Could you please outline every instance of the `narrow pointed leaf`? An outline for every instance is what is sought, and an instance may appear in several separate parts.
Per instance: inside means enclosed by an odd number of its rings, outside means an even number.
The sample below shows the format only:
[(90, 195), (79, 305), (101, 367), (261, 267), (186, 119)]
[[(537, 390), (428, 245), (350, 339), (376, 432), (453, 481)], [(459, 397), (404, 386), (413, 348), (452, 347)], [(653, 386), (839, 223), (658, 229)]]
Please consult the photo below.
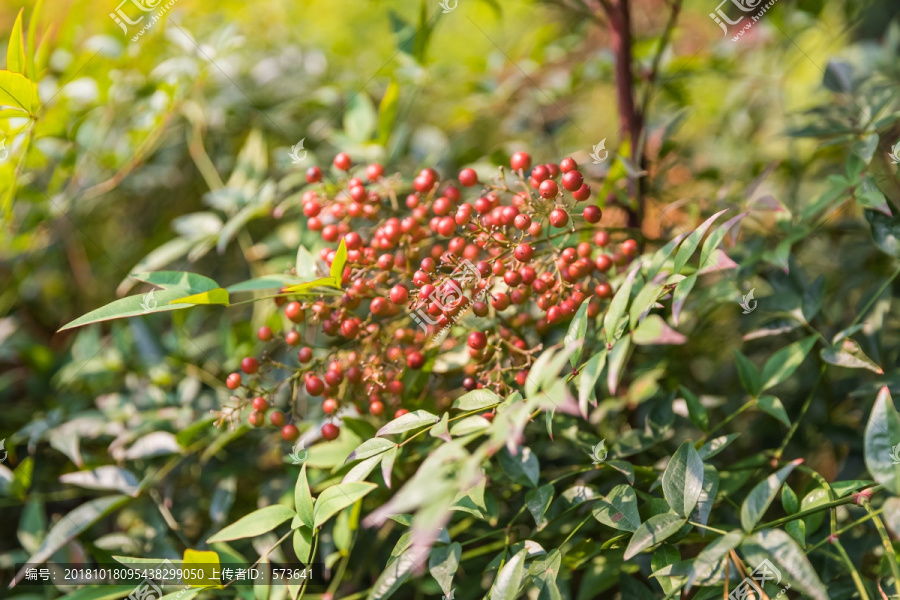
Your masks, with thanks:
[(624, 559), (629, 560), (644, 550), (663, 541), (674, 534), (686, 524), (686, 519), (674, 513), (664, 513), (648, 518), (633, 534), (624, 554)]
[(672, 307), (672, 311), (673, 323), (677, 326), (679, 321), (680, 315), (687, 298), (697, 281), (697, 274), (694, 274), (678, 282), (673, 292)]
[(377, 484), (366, 482), (351, 482), (338, 484), (328, 488), (317, 498), (314, 509), (314, 527), (318, 527), (325, 523), (328, 519), (341, 510), (349, 506), (376, 488)]
[(228, 291), (223, 288), (217, 288), (212, 290), (171, 300), (169, 304), (184, 304), (207, 305), (219, 305), (230, 306)]
[(295, 485), (294, 500), (295, 498), (295, 509), (300, 521), (307, 527), (311, 529), (313, 526), (313, 501), (309, 487), (306, 471), (307, 467), (306, 463), (303, 463)]
[(523, 549), (508, 560), (498, 574), (490, 593), (490, 600), (515, 600), (518, 596), (519, 589), (524, 575), (524, 562), (527, 555), (527, 549)]
[(599, 378), (606, 363), (607, 353), (606, 347), (602, 349), (590, 358), (581, 370), (578, 385), (579, 407), (582, 417), (587, 418), (587, 405), (594, 393), (596, 383)]
[(208, 539), (206, 543), (213, 543), (258, 536), (274, 529), (279, 525), (292, 518), (296, 515), (295, 511), (283, 505), (278, 504), (265, 507), (252, 512), (217, 533)]
[(886, 386), (880, 390), (873, 406), (865, 432), (864, 443), (864, 453), (866, 465), (874, 480), (883, 485), (894, 494), (900, 494), (900, 416), (894, 405), (890, 392)]
[[(575, 344), (584, 340), (587, 330), (589, 319), (587, 312), (589, 302), (583, 301), (572, 320), (567, 331), (564, 341), (565, 345)], [(572, 368), (576, 367), (582, 351), (582, 346), (580, 343), (572, 353), (569, 358)]]
[(743, 503), (741, 509), (741, 524), (744, 531), (751, 532), (763, 516), (778, 493), (781, 486), (793, 470), (801, 463), (803, 459), (797, 459), (790, 464), (782, 468), (754, 487)]
[(662, 485), (665, 498), (674, 512), (683, 517), (688, 517), (694, 509), (701, 493), (704, 479), (703, 463), (693, 445), (690, 441), (684, 441), (669, 462), (662, 478)]
[(780, 350), (770, 357), (763, 369), (761, 377), (763, 391), (777, 385), (790, 377), (803, 361), (816, 341), (816, 336), (809, 336)]
[(624, 315), (629, 301), (633, 283), (640, 265), (638, 263), (627, 276), (611, 301), (603, 320), (607, 344), (611, 344), (614, 339), (620, 318)]
[(633, 488), (628, 485), (617, 485), (606, 496), (595, 501), (592, 510), (593, 517), (605, 525), (624, 531), (635, 532), (641, 524), (637, 503), (637, 497)]
[(378, 430), (376, 436), (395, 434), (416, 429), (437, 423), (441, 418), (425, 410), (416, 410), (416, 411), (404, 414), (388, 423)]
[(727, 209), (719, 212), (710, 217), (688, 236), (679, 248), (674, 260), (674, 272), (679, 273), (697, 248), (706, 232), (716, 219), (727, 211)]

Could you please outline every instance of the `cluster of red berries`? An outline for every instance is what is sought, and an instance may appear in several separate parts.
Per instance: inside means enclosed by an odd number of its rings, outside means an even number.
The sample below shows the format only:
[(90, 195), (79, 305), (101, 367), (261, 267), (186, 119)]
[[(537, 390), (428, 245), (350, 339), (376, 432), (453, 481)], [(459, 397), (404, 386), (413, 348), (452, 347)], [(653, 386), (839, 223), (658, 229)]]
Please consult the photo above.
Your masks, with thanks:
[[(309, 396), (322, 398), (322, 411), (333, 416), (344, 406), (355, 403), (357, 410), (379, 417), (390, 411), (396, 418), (425, 397), (439, 405), (452, 401), (453, 389), (489, 387), (502, 394), (524, 383), (545, 332), (571, 318), (585, 301), (589, 315), (596, 318), (613, 292), (607, 279), (610, 270), (622, 268), (639, 250), (634, 239), (625, 239), (610, 251), (610, 232), (597, 227), (603, 213), (594, 203), (575, 208), (591, 197), (591, 189), (573, 158), (532, 167), (530, 155), (519, 151), (510, 158), (511, 174), (501, 167), (489, 183), (481, 183), (475, 169), (462, 169), (457, 180), (463, 188), (482, 188), (476, 199), (464, 202), (462, 190), (453, 183), (442, 183), (435, 169), (425, 168), (410, 182), (398, 176), (386, 177), (382, 165), (372, 164), (349, 176), (354, 163), (346, 153), (336, 155), (333, 165), (343, 176), (327, 181), (319, 167), (310, 167), (305, 174), (309, 188), (302, 195), (302, 210), (309, 230), (317, 231), (328, 245), (343, 241), (347, 251), (340, 294), (291, 297), (285, 293), (274, 297), (288, 324), (281, 336), (265, 326), (258, 331), (258, 340), (269, 343), (261, 359), (285, 367), (273, 357), (321, 331), (336, 340), (317, 349), (298, 347), (293, 375)], [(459, 370), (440, 369), (441, 382), (427, 381), (429, 394), (422, 394), (423, 381), (412, 374), (461, 342), (452, 335), (439, 336), (470, 311), (484, 322), (466, 338), (470, 362)], [(251, 425), (262, 426), (268, 406), (263, 393), (252, 401)], [(241, 364), (243, 372), (253, 375), (261, 368), (257, 359), (248, 356)], [(327, 247), (318, 256), (329, 267), (335, 259), (336, 249)], [(327, 440), (336, 437), (340, 430), (330, 422), (320, 431)], [(282, 436), (292, 442), (299, 434), (294, 425), (283, 425)], [(226, 382), (231, 390), (241, 386), (241, 375), (233, 372)], [(285, 416), (277, 410), (269, 416), (273, 425), (282, 426)]]

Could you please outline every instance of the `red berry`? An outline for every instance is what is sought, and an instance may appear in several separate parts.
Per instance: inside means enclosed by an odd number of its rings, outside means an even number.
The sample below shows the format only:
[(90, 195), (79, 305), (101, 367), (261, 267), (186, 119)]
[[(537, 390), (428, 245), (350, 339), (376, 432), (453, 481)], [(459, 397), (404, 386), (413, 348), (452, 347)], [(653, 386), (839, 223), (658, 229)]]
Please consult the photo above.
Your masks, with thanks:
[(483, 332), (477, 331), (469, 334), (467, 341), (469, 347), (478, 350), (484, 349), (487, 344), (487, 337)]
[(406, 409), (402, 408), (396, 411), (394, 415), (395, 418), (399, 418), (399, 417), (409, 413), (410, 412)]
[(285, 340), (287, 344), (291, 346), (295, 346), (299, 344), (301, 340), (300, 334), (296, 331), (291, 331), (287, 332), (285, 336)]
[(547, 321), (552, 324), (557, 323), (562, 320), (563, 316), (563, 310), (558, 306), (554, 305), (549, 308), (547, 312)]
[(260, 427), (264, 425), (265, 421), (265, 416), (262, 412), (254, 411), (249, 414), (248, 421), (253, 427)]
[(282, 427), (281, 433), (282, 437), (285, 441), (292, 442), (296, 441), (300, 437), (300, 433), (296, 426), (292, 424), (289, 424)]
[(323, 410), (326, 414), (331, 414), (335, 412), (338, 408), (338, 404), (336, 400), (332, 398), (329, 398), (324, 401), (322, 406)]
[(369, 181), (374, 181), (378, 179), (382, 176), (384, 170), (383, 166), (377, 163), (373, 163), (366, 167), (366, 176)]
[(584, 184), (579, 188), (573, 192), (573, 197), (578, 201), (584, 201), (590, 198), (591, 194), (591, 190), (590, 185)]
[(531, 164), (531, 158), (529, 154), (525, 152), (515, 152), (510, 159), (510, 165), (513, 170), (521, 170), (525, 171), (529, 169)]
[(515, 258), (519, 261), (523, 263), (527, 263), (532, 259), (534, 252), (532, 246), (527, 243), (521, 243), (515, 248), (514, 253)]
[(390, 291), (390, 300), (395, 304), (401, 305), (408, 301), (409, 294), (407, 288), (401, 284), (396, 284)]
[(344, 241), (346, 246), (348, 250), (356, 250), (363, 246), (363, 242), (361, 236), (355, 232), (350, 232), (344, 237)]
[(226, 385), (229, 389), (234, 390), (241, 386), (242, 379), (239, 373), (235, 372), (228, 375), (226, 379)]
[(528, 215), (522, 214), (517, 214), (514, 219), (514, 226), (521, 231), (525, 231), (530, 227), (532, 223), (532, 219)]
[(372, 299), (370, 303), (370, 310), (374, 315), (379, 316), (383, 316), (387, 314), (389, 310), (389, 306), (387, 300), (384, 298), (379, 296)]
[(537, 165), (532, 171), (530, 175), (531, 179), (540, 183), (550, 178), (551, 174), (549, 170), (546, 166), (542, 165)]
[(459, 172), (459, 180), (461, 184), (465, 187), (472, 187), (478, 183), (478, 178), (477, 174), (472, 168), (466, 168)]
[(309, 183), (315, 183), (321, 181), (322, 177), (322, 172), (320, 168), (316, 166), (312, 166), (314, 167), (309, 167), (306, 171), (306, 181)]
[(308, 376), (306, 379), (305, 386), (308, 393), (312, 396), (318, 396), (322, 394), (324, 390), (325, 386), (324, 382), (319, 378), (315, 376)]
[(580, 189), (583, 183), (583, 176), (578, 170), (571, 170), (564, 174), (561, 180), (563, 187), (570, 192), (574, 192)]
[(425, 356), (421, 352), (417, 351), (411, 351), (407, 356), (407, 366), (412, 369), (416, 370), (420, 369), (424, 366), (425, 362)]
[(340, 329), (342, 336), (348, 339), (353, 339), (358, 335), (359, 331), (359, 326), (354, 319), (347, 319), (341, 323)]
[(273, 411), (270, 415), (270, 421), (272, 425), (279, 427), (283, 426), (284, 422), (284, 414), (280, 411)]
[(299, 323), (304, 321), (304, 314), (301, 306), (299, 302), (294, 301), (289, 303), (285, 308), (284, 312), (286, 317), (290, 320), (295, 323)]
[(384, 405), (381, 401), (377, 400), (372, 400), (369, 404), (369, 413), (375, 416), (380, 416), (384, 411)]
[(595, 288), (595, 295), (601, 298), (607, 298), (612, 296), (612, 291), (611, 286), (607, 283), (599, 283)]
[(577, 168), (577, 164), (575, 160), (569, 157), (567, 157), (560, 161), (559, 167), (562, 172), (566, 173), (573, 170)]
[(253, 374), (257, 372), (259, 367), (259, 364), (256, 358), (251, 357), (247, 357), (242, 360), (241, 364), (241, 368), (245, 373), (249, 374)]
[(560, 208), (552, 210), (549, 216), (550, 223), (557, 228), (561, 228), (566, 226), (568, 222), (568, 213), (564, 210)]
[(271, 329), (267, 326), (263, 326), (258, 329), (257, 336), (260, 341), (269, 341), (273, 338), (273, 333)]
[(352, 164), (352, 160), (348, 154), (342, 152), (336, 155), (333, 161), (334, 166), (339, 169), (345, 171), (349, 170)]
[(339, 428), (335, 425), (331, 423), (327, 423), (322, 426), (321, 433), (323, 438), (327, 440), (333, 440), (337, 438), (339, 434)]
[(307, 347), (302, 347), (298, 352), (298, 360), (302, 363), (308, 363), (312, 360), (313, 356), (312, 350)]
[(543, 198), (548, 199), (558, 196), (559, 188), (555, 181), (547, 179), (541, 183), (539, 189), (539, 193)]
[(447, 198), (442, 196), (436, 199), (435, 200), (432, 206), (432, 209), (435, 215), (444, 216), (448, 214), (452, 208), (452, 202)]
[(622, 253), (628, 256), (633, 256), (637, 254), (638, 250), (638, 246), (636, 241), (632, 239), (627, 239), (622, 243), (621, 248)]
[(252, 405), (255, 410), (264, 413), (268, 410), (269, 406), (268, 402), (265, 398), (261, 397), (255, 397), (252, 402)]
[(600, 208), (594, 205), (586, 206), (583, 212), (583, 216), (586, 221), (593, 224), (600, 222), (602, 216), (602, 212)]

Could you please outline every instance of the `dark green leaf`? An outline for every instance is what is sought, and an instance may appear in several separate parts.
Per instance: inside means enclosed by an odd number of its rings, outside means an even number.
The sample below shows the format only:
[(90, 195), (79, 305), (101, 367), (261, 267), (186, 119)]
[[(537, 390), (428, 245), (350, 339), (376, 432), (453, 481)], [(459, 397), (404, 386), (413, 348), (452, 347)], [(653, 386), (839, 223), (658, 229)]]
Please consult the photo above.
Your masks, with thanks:
[(688, 520), (674, 513), (664, 513), (649, 518), (646, 522), (642, 523), (632, 537), (624, 553), (624, 559), (629, 560), (642, 551), (654, 545), (663, 541), (677, 532)]
[(743, 503), (741, 509), (741, 524), (744, 530), (748, 532), (752, 531), (773, 501), (781, 486), (797, 465), (801, 463), (803, 459), (797, 459), (790, 464), (782, 468), (754, 487)]
[(637, 530), (641, 523), (637, 505), (637, 495), (630, 485), (617, 485), (606, 496), (595, 501), (591, 512), (596, 520), (608, 526), (616, 529), (633, 532)]
[(874, 480), (895, 494), (900, 494), (900, 417), (894, 405), (889, 389), (885, 386), (880, 390), (873, 406), (865, 432), (864, 443), (865, 463)]
[(761, 391), (775, 386), (787, 379), (801, 364), (815, 343), (817, 337), (809, 336), (780, 350), (770, 357), (763, 369), (761, 377), (762, 385)]
[(685, 441), (680, 446), (669, 462), (662, 478), (662, 485), (665, 498), (674, 512), (683, 517), (688, 517), (694, 509), (701, 492), (704, 478), (703, 463), (693, 445), (690, 441)]

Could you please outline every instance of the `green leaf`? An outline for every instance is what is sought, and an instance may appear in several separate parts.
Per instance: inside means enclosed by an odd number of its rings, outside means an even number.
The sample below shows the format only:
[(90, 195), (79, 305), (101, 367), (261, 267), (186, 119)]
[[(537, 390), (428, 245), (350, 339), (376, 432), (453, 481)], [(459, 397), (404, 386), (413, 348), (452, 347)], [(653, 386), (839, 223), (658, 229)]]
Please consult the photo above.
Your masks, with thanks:
[[(715, 468), (710, 465), (704, 465), (703, 486), (696, 506), (691, 516), (691, 520), (699, 523), (702, 525), (706, 525), (712, 509), (715, 502), (719, 484), (719, 478), (718, 473)], [(701, 533), (705, 534), (705, 530)]]
[(729, 220), (710, 234), (702, 246), (699, 264), (700, 269), (710, 266), (712, 257), (714, 252), (722, 242), (726, 234), (732, 229), (734, 225), (746, 216), (750, 211), (736, 215)]
[(27, 57), (28, 67), (25, 72), (34, 78), (38, 78), (37, 64), (38, 46), (36, 40), (37, 25), (43, 4), (43, 0), (38, 0), (35, 4), (30, 17), (29, 24), (26, 47), (28, 51)]
[(693, 445), (690, 441), (685, 441), (679, 447), (669, 462), (662, 477), (662, 485), (665, 498), (674, 512), (683, 517), (688, 517), (695, 507), (701, 493), (704, 479), (703, 463)]
[(741, 434), (737, 433), (725, 435), (713, 439), (704, 444), (698, 451), (698, 453), (702, 460), (706, 460), (718, 454), (734, 441)]
[(655, 284), (648, 282), (639, 292), (631, 306), (629, 316), (630, 316), (629, 325), (631, 330), (634, 330), (642, 314), (650, 309), (655, 304), (663, 289), (664, 285)]
[(607, 526), (624, 531), (635, 532), (640, 526), (641, 522), (637, 505), (637, 497), (633, 488), (628, 485), (617, 485), (604, 497), (595, 501), (592, 510), (594, 518)]
[(138, 316), (151, 313), (164, 312), (189, 308), (189, 305), (172, 305), (169, 301), (184, 297), (188, 290), (178, 288), (163, 290), (153, 290), (145, 294), (130, 296), (117, 300), (86, 314), (62, 327), (59, 331), (110, 320)]
[(347, 106), (343, 121), (344, 132), (351, 141), (361, 143), (368, 141), (371, 137), (375, 130), (377, 118), (375, 109), (371, 100), (365, 92), (361, 91), (352, 97)]
[(890, 217), (879, 211), (867, 209), (864, 212), (866, 219), (869, 223), (872, 236), (877, 247), (883, 252), (894, 258), (900, 258), (900, 219), (896, 216)]
[(293, 550), (300, 562), (305, 563), (311, 558), (310, 554), (312, 547), (312, 528), (301, 528), (293, 530), (292, 544)]
[(761, 379), (762, 383), (761, 391), (771, 388), (787, 379), (801, 364), (815, 343), (817, 336), (810, 336), (802, 340), (793, 343), (775, 353), (766, 363), (762, 371)]
[(641, 321), (632, 334), (632, 341), (637, 345), (677, 345), (684, 344), (687, 338), (685, 336), (671, 328), (659, 314), (650, 314)]
[(545, 484), (541, 486), (530, 490), (525, 496), (525, 504), (534, 519), (539, 531), (546, 524), (544, 516), (550, 504), (554, 494), (554, 489), (552, 484)]
[(432, 576), (437, 581), (445, 595), (450, 595), (452, 587), (452, 580), (458, 568), (462, 551), (462, 546), (458, 543), (454, 542), (449, 545), (437, 547), (431, 551), (429, 559), (429, 571)]
[(216, 289), (196, 294), (175, 299), (168, 303), (173, 304), (213, 305), (219, 305), (230, 306), (228, 291), (223, 288), (216, 288)]
[(664, 264), (675, 248), (689, 233), (685, 232), (680, 234), (673, 239), (657, 251), (652, 258), (646, 274), (646, 280), (652, 280), (658, 274)]
[(400, 88), (396, 81), (392, 80), (387, 87), (379, 105), (378, 113), (377, 134), (378, 143), (386, 147), (392, 132), (398, 109)]
[(523, 446), (518, 449), (517, 455), (511, 455), (506, 448), (500, 451), (498, 458), (500, 464), (505, 473), (514, 481), (521, 484), (532, 487), (536, 486), (540, 475), (540, 467), (537, 458), (528, 446)]
[(334, 485), (328, 488), (317, 498), (314, 510), (314, 527), (318, 528), (336, 513), (352, 504), (376, 488), (377, 484), (366, 482), (351, 482)]
[(7, 106), (17, 108), (25, 111), (31, 115), (35, 115), (40, 105), (36, 84), (28, 79), (22, 74), (6, 70), (0, 70), (0, 106)]
[[(681, 561), (681, 557), (680, 553), (676, 547), (670, 544), (662, 544), (653, 554), (651, 561), (651, 569), (655, 571), (668, 566), (677, 564)], [(676, 588), (676, 583), (679, 578), (674, 576), (660, 576), (656, 578), (662, 588), (664, 593), (671, 594)], [(652, 593), (648, 595), (647, 600), (654, 600)]]
[(383, 455), (381, 462), (382, 476), (386, 485), (390, 490), (391, 486), (391, 475), (394, 463), (399, 453), (399, 446), (395, 446)]
[(278, 504), (265, 507), (252, 512), (230, 525), (224, 528), (208, 539), (206, 543), (213, 543), (258, 536), (274, 529), (279, 525), (294, 517), (298, 513), (283, 505)]
[(781, 500), (783, 508), (788, 515), (792, 515), (800, 511), (800, 503), (798, 498), (790, 486), (785, 483), (782, 488)]
[(490, 428), (491, 422), (479, 415), (471, 415), (455, 423), (450, 427), (449, 432), (452, 436), (461, 436), (466, 435)]
[[(578, 309), (570, 324), (563, 343), (567, 346), (583, 341), (587, 332), (588, 323), (589, 319), (587, 313), (589, 303), (584, 300)], [(580, 357), (583, 345), (579, 344), (574, 350), (569, 358), (570, 363), (573, 368), (576, 368)]]
[(188, 293), (197, 293), (212, 290), (219, 287), (218, 283), (208, 277), (195, 273), (179, 271), (153, 271), (149, 272), (142, 272), (132, 273), (129, 277), (136, 280), (154, 285), (164, 289), (178, 288)]
[(449, 421), (449, 413), (444, 412), (438, 423), (429, 430), (429, 436), (439, 438), (449, 443), (452, 439), (449, 433), (449, 429), (448, 425)]
[(594, 396), (596, 383), (600, 376), (606, 363), (607, 353), (606, 348), (603, 348), (589, 359), (581, 370), (578, 383), (579, 407), (582, 417), (587, 418), (587, 406), (590, 399)]
[(604, 317), (603, 323), (606, 334), (606, 341), (609, 346), (614, 341), (619, 321), (625, 313), (630, 297), (632, 286), (640, 265), (639, 262), (627, 276), (622, 284), (617, 291), (610, 304)]
[(764, 412), (772, 416), (790, 428), (791, 424), (790, 420), (782, 403), (779, 398), (769, 395), (765, 395), (758, 398), (757, 403), (758, 408)]
[(708, 429), (709, 423), (708, 414), (705, 407), (701, 403), (698, 397), (682, 385), (679, 388), (686, 403), (690, 419), (694, 425), (704, 431)]
[(782, 468), (754, 487), (744, 501), (741, 508), (741, 524), (743, 529), (748, 532), (752, 531), (773, 501), (781, 486), (795, 467), (801, 463), (803, 459), (797, 459), (790, 464)]
[(460, 410), (467, 411), (480, 410), (500, 403), (503, 399), (492, 391), (486, 388), (471, 391), (461, 396), (454, 402), (452, 407)]
[(684, 590), (689, 592), (694, 583), (702, 585), (709, 585), (713, 583), (712, 579), (714, 574), (721, 568), (721, 563), (728, 553), (739, 545), (745, 536), (742, 531), (736, 530), (728, 533), (710, 543), (697, 557), (691, 565), (686, 585)]
[(865, 432), (864, 443), (864, 454), (866, 466), (872, 475), (873, 479), (895, 494), (900, 494), (900, 417), (894, 405), (889, 389), (885, 386), (881, 388), (872, 409)]
[(805, 553), (787, 533), (777, 529), (759, 531), (746, 539), (741, 545), (747, 560), (747, 568), (751, 571), (761, 565), (765, 559), (771, 562), (781, 573), (781, 584), (789, 583), (798, 591), (814, 600), (829, 600), (829, 594), (816, 573)]
[(631, 338), (626, 336), (616, 343), (609, 355), (609, 363), (607, 373), (607, 383), (610, 394), (614, 395), (621, 377), (623, 369), (631, 350)]
[(297, 253), (295, 263), (296, 276), (301, 279), (307, 280), (316, 278), (317, 272), (316, 260), (304, 245), (299, 245)]
[(406, 581), (415, 565), (411, 555), (411, 551), (406, 551), (401, 554), (391, 561), (377, 579), (368, 596), (368, 600), (381, 600), (389, 597)]
[[(43, 563), (77, 536), (105, 516), (111, 513), (131, 500), (131, 497), (124, 495), (115, 495), (96, 498), (80, 505), (60, 519), (50, 530), (38, 548), (26, 562), (35, 565)], [(24, 567), (16, 576), (15, 581), (19, 581), (24, 575)]]
[(758, 370), (749, 359), (738, 350), (734, 349), (733, 351), (740, 381), (745, 389), (751, 396), (755, 397), (760, 393), (762, 384), (761, 381), (761, 376)]
[(677, 327), (680, 316), (683, 307), (698, 278), (698, 274), (695, 273), (678, 282), (673, 292), (672, 303), (672, 314), (673, 322)]
[(353, 467), (344, 477), (340, 483), (357, 482), (364, 481), (372, 472), (382, 459), (382, 455), (375, 455), (364, 459), (356, 463)]
[(527, 549), (523, 549), (513, 556), (503, 567), (498, 574), (490, 593), (490, 600), (515, 600), (518, 596), (519, 588), (522, 582), (524, 575), (524, 562), (527, 555)]
[(309, 487), (306, 470), (307, 466), (305, 462), (301, 467), (295, 486), (294, 496), (296, 513), (301, 523), (311, 529), (314, 523), (313, 514), (313, 501)]
[(416, 410), (405, 414), (391, 421), (378, 430), (376, 435), (380, 436), (401, 433), (437, 423), (441, 419), (426, 410)]
[(139, 491), (139, 481), (133, 473), (125, 469), (111, 465), (105, 465), (94, 469), (63, 474), (59, 477), (59, 481), (63, 483), (89, 489), (106, 490), (112, 490), (136, 497)]
[(679, 248), (674, 260), (674, 273), (680, 273), (682, 269), (699, 245), (701, 240), (706, 232), (716, 219), (727, 211), (727, 209), (719, 212), (710, 217), (688, 236)]
[(850, 338), (844, 338), (839, 343), (827, 348), (823, 348), (820, 352), (820, 357), (827, 363), (842, 367), (849, 368), (866, 369), (874, 372), (880, 375), (883, 374), (883, 369), (864, 353), (858, 343), (854, 340)]
[(624, 559), (629, 560), (639, 553), (648, 548), (663, 541), (677, 532), (686, 524), (687, 519), (670, 512), (652, 516), (639, 527), (632, 536), (624, 554)]
[(388, 440), (376, 437), (365, 441), (348, 456), (345, 462), (346, 463), (356, 460), (360, 460), (381, 454), (389, 449), (396, 446), (396, 444)]
[(9, 38), (7, 56), (7, 70), (26, 75), (26, 60), (23, 33), (23, 25), (22, 20), (24, 8), (21, 8), (16, 18)]

